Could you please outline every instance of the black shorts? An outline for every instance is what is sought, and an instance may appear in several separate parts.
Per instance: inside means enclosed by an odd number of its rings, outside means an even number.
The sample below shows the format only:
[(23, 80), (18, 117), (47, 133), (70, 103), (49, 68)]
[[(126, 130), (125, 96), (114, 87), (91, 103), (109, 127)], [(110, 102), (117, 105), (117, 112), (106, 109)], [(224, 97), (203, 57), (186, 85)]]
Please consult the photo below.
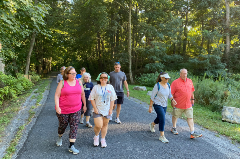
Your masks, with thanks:
[(115, 100), (114, 104), (123, 104), (124, 98), (124, 92), (116, 92), (117, 98), (119, 98)]

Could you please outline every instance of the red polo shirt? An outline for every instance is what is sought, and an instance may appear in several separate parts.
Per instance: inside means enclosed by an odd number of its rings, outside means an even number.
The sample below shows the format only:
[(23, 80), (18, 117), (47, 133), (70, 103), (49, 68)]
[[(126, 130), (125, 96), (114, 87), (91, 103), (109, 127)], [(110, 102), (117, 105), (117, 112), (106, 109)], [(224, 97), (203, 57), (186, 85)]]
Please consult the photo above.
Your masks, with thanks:
[(174, 80), (171, 85), (171, 92), (173, 96), (177, 103), (176, 107), (182, 109), (187, 109), (191, 107), (192, 107), (191, 100), (192, 91), (193, 93), (195, 90), (191, 79), (187, 78), (186, 81), (185, 81), (180, 78), (179, 78), (175, 80)]

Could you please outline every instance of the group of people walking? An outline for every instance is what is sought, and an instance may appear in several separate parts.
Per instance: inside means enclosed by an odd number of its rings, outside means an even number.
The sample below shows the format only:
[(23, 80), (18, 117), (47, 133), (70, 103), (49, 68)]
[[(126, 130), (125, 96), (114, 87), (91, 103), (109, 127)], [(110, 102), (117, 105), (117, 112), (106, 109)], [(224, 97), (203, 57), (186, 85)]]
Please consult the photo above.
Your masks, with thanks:
[[(55, 95), (55, 104), (56, 114), (58, 118), (59, 123), (58, 130), (58, 138), (56, 143), (58, 147), (62, 145), (62, 136), (69, 123), (70, 127), (69, 140), (70, 144), (68, 150), (74, 154), (78, 154), (80, 152), (75, 148), (74, 144), (76, 140), (78, 126), (78, 122), (79, 123), (83, 124), (84, 120), (84, 116), (86, 116), (86, 126), (90, 128), (93, 127), (89, 121), (91, 114), (92, 107), (93, 109), (92, 116), (94, 120), (94, 131), (95, 135), (93, 138), (93, 142), (94, 146), (99, 146), (100, 142), (102, 148), (107, 147), (106, 139), (105, 138), (107, 133), (109, 120), (112, 120), (113, 111), (117, 106), (117, 113), (115, 121), (116, 123), (121, 124), (119, 117), (121, 108), (121, 104), (123, 104), (124, 99), (124, 95), (123, 84), (127, 90), (127, 96), (129, 96), (129, 92), (128, 87), (127, 80), (126, 76), (124, 72), (120, 71), (121, 66), (119, 62), (114, 63), (114, 69), (109, 75), (105, 72), (100, 73), (96, 79), (97, 85), (93, 86), (90, 74), (86, 72), (85, 68), (80, 69), (81, 74), (77, 74), (75, 68), (71, 66), (67, 67), (68, 68), (62, 67), (61, 72), (57, 77), (57, 82), (58, 84)], [(101, 142), (99, 139), (99, 135), (101, 131)]]
[[(70, 126), (69, 139), (69, 151), (76, 155), (80, 152), (75, 148), (74, 144), (76, 140), (77, 132), (79, 123), (84, 124), (84, 115), (86, 118), (86, 126), (91, 128), (92, 126), (89, 120), (91, 115), (91, 113), (94, 120), (94, 131), (95, 135), (93, 138), (93, 145), (98, 147), (101, 142), (101, 147), (107, 147), (107, 143), (105, 138), (107, 133), (109, 120), (112, 120), (113, 111), (117, 106), (115, 123), (121, 124), (120, 117), (121, 105), (123, 104), (124, 98), (124, 91), (123, 87), (124, 85), (127, 91), (127, 96), (129, 96), (129, 92), (127, 80), (125, 73), (120, 70), (121, 66), (119, 62), (114, 62), (114, 71), (110, 72), (109, 75), (105, 72), (100, 73), (96, 79), (97, 85), (93, 86), (91, 79), (91, 75), (87, 73), (85, 68), (80, 69), (81, 74), (77, 74), (75, 68), (71, 66), (61, 68), (61, 73), (57, 77), (57, 82), (58, 84), (55, 95), (55, 108), (59, 123), (58, 132), (57, 146), (62, 146), (62, 137), (69, 123)], [(177, 135), (176, 124), (178, 116), (179, 117), (184, 113), (188, 119), (187, 120), (191, 133), (190, 139), (203, 136), (195, 132), (194, 130), (192, 105), (194, 104), (194, 94), (193, 96), (194, 87), (191, 80), (187, 78), (187, 69), (180, 69), (180, 78), (174, 81), (171, 86), (168, 82), (169, 78), (170, 78), (168, 74), (164, 72), (159, 75), (152, 92), (149, 109), (150, 114), (153, 110), (153, 106), (157, 115), (156, 119), (151, 123), (149, 124), (151, 132), (156, 132), (154, 128), (156, 124), (159, 124), (160, 135), (159, 140), (165, 143), (169, 142), (164, 135), (165, 117), (168, 101), (169, 98), (174, 109), (172, 118), (173, 126), (171, 130), (173, 134)], [(99, 136), (101, 131), (101, 141)]]

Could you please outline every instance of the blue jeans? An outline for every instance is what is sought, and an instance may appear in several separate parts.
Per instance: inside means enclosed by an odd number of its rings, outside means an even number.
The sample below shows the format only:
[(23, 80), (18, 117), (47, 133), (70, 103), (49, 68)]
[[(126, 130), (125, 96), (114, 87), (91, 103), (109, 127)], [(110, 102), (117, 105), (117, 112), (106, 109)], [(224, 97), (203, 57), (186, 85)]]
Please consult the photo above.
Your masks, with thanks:
[(155, 110), (155, 111), (157, 114), (157, 116), (155, 120), (154, 121), (155, 124), (159, 124), (159, 131), (164, 131), (165, 121), (165, 116), (167, 108), (168, 107), (163, 107), (159, 105), (153, 104), (153, 106)]

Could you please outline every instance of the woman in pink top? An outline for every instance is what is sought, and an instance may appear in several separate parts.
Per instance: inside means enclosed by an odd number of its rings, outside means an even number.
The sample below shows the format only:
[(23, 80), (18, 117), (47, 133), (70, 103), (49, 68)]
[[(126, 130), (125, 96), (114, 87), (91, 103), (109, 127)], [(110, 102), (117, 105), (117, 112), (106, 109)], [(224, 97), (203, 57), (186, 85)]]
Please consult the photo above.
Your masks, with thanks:
[(74, 77), (76, 77), (76, 73), (75, 69), (71, 66), (70, 66), (64, 70), (63, 81), (61, 80), (58, 85), (56, 90), (55, 97), (55, 107), (57, 116), (59, 121), (58, 133), (59, 137), (56, 143), (58, 147), (62, 145), (62, 136), (69, 123), (70, 127), (69, 140), (70, 142), (69, 151), (73, 153), (74, 154), (78, 154), (79, 152), (74, 146), (74, 144), (76, 140), (78, 125), (80, 119), (82, 103), (82, 101), (84, 105), (83, 110), (85, 113), (86, 109), (86, 105), (85, 94), (82, 85), (83, 84)]

